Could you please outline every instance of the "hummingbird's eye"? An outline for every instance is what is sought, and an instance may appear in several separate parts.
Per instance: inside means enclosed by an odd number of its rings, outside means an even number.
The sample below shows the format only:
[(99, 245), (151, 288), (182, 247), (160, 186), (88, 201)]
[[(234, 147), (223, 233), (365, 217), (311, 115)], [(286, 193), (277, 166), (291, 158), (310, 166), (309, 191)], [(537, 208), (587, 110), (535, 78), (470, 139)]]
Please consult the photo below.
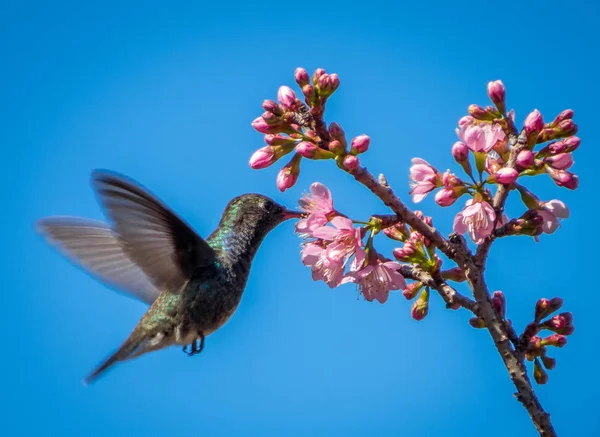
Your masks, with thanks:
[(265, 211), (270, 214), (277, 212), (277, 211), (279, 207), (273, 202), (269, 201), (265, 201), (262, 206)]

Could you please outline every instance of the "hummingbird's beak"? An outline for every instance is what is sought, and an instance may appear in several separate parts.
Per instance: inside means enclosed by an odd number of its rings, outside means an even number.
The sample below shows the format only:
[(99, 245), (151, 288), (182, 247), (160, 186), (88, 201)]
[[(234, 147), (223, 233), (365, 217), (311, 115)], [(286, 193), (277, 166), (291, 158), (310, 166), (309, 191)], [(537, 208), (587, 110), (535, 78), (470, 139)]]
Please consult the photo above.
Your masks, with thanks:
[(287, 209), (283, 211), (283, 219), (285, 220), (293, 218), (301, 218), (304, 214), (304, 213), (299, 211), (287, 210)]

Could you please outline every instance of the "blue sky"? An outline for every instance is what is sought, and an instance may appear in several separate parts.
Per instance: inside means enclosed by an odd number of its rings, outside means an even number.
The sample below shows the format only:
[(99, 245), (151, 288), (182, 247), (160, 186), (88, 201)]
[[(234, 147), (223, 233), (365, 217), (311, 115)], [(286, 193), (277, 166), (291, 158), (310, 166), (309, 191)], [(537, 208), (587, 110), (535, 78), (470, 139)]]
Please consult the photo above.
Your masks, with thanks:
[[(558, 362), (548, 385), (536, 389), (560, 435), (591, 435), (600, 430), (596, 409), (599, 387), (594, 370), (600, 355), (593, 339), (597, 331), (596, 284), (585, 276), (594, 274), (593, 207), (598, 91), (598, 5), (584, 1), (476, 2), (370, 2), (360, 7), (346, 3), (178, 2), (177, 7), (158, 2), (53, 3), (4, 1), (0, 6), (1, 91), (0, 96), (4, 259), (3, 302), (4, 359), (0, 363), (0, 434), (12, 436), (129, 436), (338, 435), (475, 436), (536, 435), (524, 410), (512, 396), (514, 390), (487, 333), (469, 328), (466, 311), (449, 312), (436, 297), (426, 320), (418, 323), (409, 318), (410, 305), (398, 292), (384, 306), (359, 300), (352, 285), (333, 290), (311, 280), (309, 270), (300, 264), (298, 240), (289, 221), (274, 231), (262, 245), (238, 312), (220, 331), (208, 337), (204, 353), (189, 359), (176, 347), (119, 366), (92, 387), (83, 387), (81, 378), (123, 341), (145, 310), (145, 305), (106, 289), (51, 250), (33, 233), (33, 221), (46, 215), (67, 214), (103, 218), (88, 182), (91, 169), (106, 168), (124, 173), (145, 184), (204, 235), (211, 233), (228, 199), (243, 192), (262, 192), (291, 207), (315, 179), (331, 187), (337, 208), (356, 218), (387, 211), (376, 198), (326, 162), (305, 165), (298, 185), (282, 195), (275, 187), (276, 168), (251, 172), (246, 160), (263, 142), (250, 126), (264, 98), (273, 98), (280, 84), (292, 85), (296, 66), (338, 72), (343, 83), (328, 108), (328, 120), (341, 122), (349, 136), (369, 133), (373, 144), (362, 162), (375, 173), (383, 172), (405, 201), (410, 157), (421, 156), (442, 170), (453, 166), (449, 148), (455, 140), (454, 127), (470, 103), (487, 104), (486, 82), (501, 78), (520, 122), (534, 107), (550, 118), (566, 107), (574, 108), (583, 144), (574, 157), (582, 185), (575, 193), (560, 189), (545, 178), (536, 178), (530, 185), (542, 199), (561, 198), (571, 207), (572, 215), (555, 234), (536, 244), (524, 238), (500, 241), (493, 249), (488, 269), (488, 286), (506, 292), (509, 315), (518, 328), (529, 322), (537, 298), (563, 296), (566, 309), (574, 312), (576, 331), (565, 348), (552, 352)], [(458, 206), (441, 210), (429, 198), (420, 205), (446, 234)], [(512, 202), (508, 211), (519, 212), (519, 202)]]

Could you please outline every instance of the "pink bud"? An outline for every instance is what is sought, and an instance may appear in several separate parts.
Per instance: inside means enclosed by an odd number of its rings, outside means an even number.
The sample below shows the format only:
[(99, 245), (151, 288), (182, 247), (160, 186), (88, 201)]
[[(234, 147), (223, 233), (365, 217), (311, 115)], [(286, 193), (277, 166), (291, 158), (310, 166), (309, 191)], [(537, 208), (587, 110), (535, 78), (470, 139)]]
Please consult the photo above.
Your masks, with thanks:
[(565, 170), (569, 168), (573, 165), (573, 158), (571, 153), (561, 153), (556, 155), (548, 157), (544, 159), (544, 163), (545, 163), (557, 169), (561, 170)]
[(357, 157), (353, 155), (346, 155), (344, 158), (343, 162), (346, 167), (351, 170), (354, 170), (358, 168), (360, 164), (358, 157)]
[(552, 167), (547, 166), (546, 170), (552, 178), (556, 185), (567, 188), (573, 190), (577, 188), (579, 184), (579, 180), (578, 176), (573, 173), (562, 170), (555, 169)]
[(491, 100), (496, 106), (501, 113), (505, 113), (505, 88), (503, 83), (501, 80), (497, 80), (488, 83), (488, 94)]
[(249, 161), (251, 168), (256, 169), (262, 169), (267, 167), (274, 163), (277, 160), (275, 152), (275, 147), (268, 145), (261, 148), (254, 152)]
[(315, 85), (316, 86), (319, 79), (322, 75), (326, 74), (326, 72), (325, 70), (321, 68), (317, 68), (313, 74), (312, 79), (313, 85)]
[(299, 140), (297, 140), (281, 134), (268, 134), (263, 138), (265, 138), (265, 142), (269, 145), (276, 146), (292, 144)]
[(425, 289), (414, 303), (411, 310), (411, 315), (415, 320), (419, 321), (424, 319), (428, 315), (429, 295), (427, 289)]
[(558, 125), (563, 121), (568, 119), (572, 119), (574, 115), (574, 111), (570, 109), (569, 109), (562, 111), (553, 121), (549, 126), (554, 127)]
[(538, 133), (543, 129), (544, 125), (543, 117), (539, 111), (536, 109), (528, 115), (525, 121), (525, 130), (528, 135), (534, 132)]
[(329, 124), (328, 130), (329, 134), (333, 139), (337, 139), (338, 140), (343, 144), (347, 143), (345, 141), (344, 135), (345, 136), (344, 132), (342, 128), (338, 123), (334, 122), (333, 122)]
[(498, 183), (503, 184), (510, 184), (514, 183), (517, 179), (519, 175), (518, 171), (512, 168), (504, 167), (497, 171), (494, 175)]
[(302, 141), (296, 145), (296, 152), (302, 156), (308, 158), (312, 158), (317, 152), (318, 146), (311, 142), (307, 141)]
[(534, 363), (534, 371), (533, 375), (536, 382), (541, 385), (546, 384), (548, 381), (548, 376), (547, 374), (542, 367), (537, 359), (536, 359)]
[(546, 317), (561, 308), (563, 304), (563, 300), (558, 297), (550, 299), (542, 298), (538, 300), (536, 304), (535, 311), (535, 321), (539, 322), (542, 319)]
[(309, 76), (307, 72), (304, 68), (300, 67), (298, 67), (295, 71), (294, 75), (295, 79), (295, 80), (300, 87), (303, 87), (309, 83)]
[(469, 319), (469, 323), (472, 327), (477, 329), (481, 329), (486, 327), (486, 325), (483, 319), (477, 317), (473, 317)]
[(330, 151), (339, 156), (343, 156), (346, 152), (344, 145), (342, 145), (340, 141), (336, 140), (334, 140), (329, 143), (328, 148)]
[(302, 86), (302, 91), (307, 100), (309, 100), (309, 101), (315, 97), (315, 91), (313, 86), (309, 84)]
[(402, 294), (407, 300), (411, 300), (416, 297), (416, 296), (422, 288), (423, 286), (422, 282), (417, 281), (407, 285), (407, 287), (403, 290)]
[(493, 108), (489, 107), (493, 110), (492, 111), (475, 104), (471, 104), (468, 108), (469, 114), (474, 118), (478, 120), (484, 120), (491, 121), (497, 118), (498, 114), (494, 114)]
[(276, 181), (277, 188), (282, 192), (294, 186), (298, 179), (299, 173), (299, 166), (300, 158), (296, 154), (290, 162), (283, 167), (278, 174)]
[(505, 317), (506, 310), (506, 306), (505, 297), (502, 291), (496, 291), (493, 293), (492, 300), (492, 304), (497, 313), (503, 321)]
[(363, 153), (367, 151), (369, 147), (370, 143), (370, 137), (366, 135), (360, 135), (352, 139), (351, 144), (351, 153), (353, 152), (357, 154)]
[(296, 106), (296, 102), (297, 98), (295, 92), (290, 88), (286, 86), (281, 86), (278, 91), (278, 99), (281, 105), (284, 109), (293, 110)]
[(456, 162), (460, 163), (464, 162), (468, 160), (469, 153), (469, 149), (463, 142), (459, 141), (456, 141), (452, 147), (452, 154)]
[(519, 168), (526, 169), (530, 167), (534, 164), (535, 158), (533, 153), (529, 150), (523, 150), (517, 155), (516, 162), (516, 163)]
[(392, 253), (397, 260), (402, 261), (409, 261), (416, 253), (416, 249), (415, 244), (409, 241), (406, 241), (403, 247), (394, 249)]
[(265, 100), (262, 105), (262, 106), (265, 111), (273, 113), (277, 115), (282, 115), (283, 113), (282, 109), (279, 106), (275, 101), (271, 100)]
[(332, 89), (332, 91), (334, 91), (339, 87), (340, 83), (340, 81), (338, 75), (335, 73), (334, 73), (329, 76), (329, 80), (330, 86)]
[(457, 199), (453, 189), (446, 187), (440, 190), (436, 193), (434, 198), (436, 203), (442, 207), (446, 207), (452, 205)]
[(580, 144), (581, 139), (575, 136), (570, 136), (563, 140), (564, 146), (564, 150), (561, 151), (567, 153), (572, 152), (578, 148)]
[(267, 134), (270, 133), (274, 133), (277, 129), (267, 124), (267, 123), (262, 116), (261, 117), (257, 117), (251, 124), (253, 128), (259, 132)]
[(554, 334), (549, 336), (542, 340), (541, 344), (547, 346), (552, 346), (561, 348), (567, 344), (567, 339), (564, 335), (558, 334)]
[(558, 129), (557, 130), (561, 137), (565, 137), (574, 135), (578, 132), (578, 128), (574, 121), (570, 119), (568, 119), (560, 122), (556, 129)]

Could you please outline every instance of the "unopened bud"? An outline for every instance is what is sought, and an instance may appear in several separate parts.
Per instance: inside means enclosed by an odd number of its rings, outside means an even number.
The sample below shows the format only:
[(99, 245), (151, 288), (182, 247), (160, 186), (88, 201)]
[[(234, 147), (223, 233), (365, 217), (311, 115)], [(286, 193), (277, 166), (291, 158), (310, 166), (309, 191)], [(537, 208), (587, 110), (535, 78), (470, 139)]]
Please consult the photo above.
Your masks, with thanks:
[(397, 241), (404, 242), (409, 234), (408, 230), (405, 224), (399, 223), (392, 226), (387, 227), (383, 229), (384, 234), (389, 238)]
[(418, 321), (422, 320), (426, 317), (428, 313), (429, 301), (429, 294), (428, 289), (424, 289), (421, 293), (419, 297), (414, 303), (411, 310), (411, 315), (414, 319)]
[(475, 104), (471, 104), (468, 108), (469, 114), (474, 118), (478, 120), (492, 121), (498, 118), (501, 115), (495, 111), (492, 107), (484, 108), (480, 106)]
[(298, 140), (285, 135), (279, 134), (267, 134), (264, 138), (266, 143), (269, 145), (274, 146), (278, 146), (292, 144), (296, 143)]
[(488, 83), (488, 94), (491, 100), (496, 106), (499, 112), (503, 114), (506, 110), (505, 103), (505, 88), (503, 83), (501, 80), (497, 80)]
[(353, 155), (346, 155), (343, 160), (343, 162), (344, 166), (348, 168), (349, 170), (353, 170), (357, 169), (360, 165), (360, 162), (358, 157)]
[(578, 132), (578, 128), (574, 121), (570, 119), (566, 119), (566, 120), (561, 121), (556, 128), (560, 137), (562, 138), (574, 135)]
[(345, 146), (347, 143), (346, 144), (345, 134), (342, 128), (338, 123), (334, 122), (333, 122), (329, 124), (328, 131), (332, 139), (337, 140)]
[(553, 358), (546, 356), (548, 355), (544, 355), (540, 357), (542, 361), (544, 366), (546, 369), (551, 370), (555, 368), (556, 364), (556, 360)]
[(339, 140), (334, 140), (330, 142), (329, 141), (328, 149), (336, 155), (339, 156), (343, 156), (346, 152), (344, 145), (342, 145)]
[(298, 67), (295, 71), (294, 76), (296, 82), (301, 88), (308, 84), (310, 79), (308, 74), (306, 70), (302, 67)]
[(541, 341), (541, 345), (544, 346), (552, 346), (561, 348), (567, 344), (567, 339), (564, 335), (558, 334), (554, 334), (545, 338)]
[(351, 144), (351, 154), (358, 154), (366, 152), (368, 150), (370, 143), (370, 137), (364, 134), (356, 137), (352, 139)]
[(332, 159), (335, 155), (331, 152), (321, 148), (315, 144), (311, 142), (307, 141), (302, 141), (296, 145), (296, 152), (306, 158), (313, 159)]
[(515, 182), (519, 176), (519, 172), (513, 168), (503, 167), (494, 173), (493, 178), (498, 183), (507, 185)]
[(276, 181), (277, 188), (282, 192), (294, 186), (298, 179), (300, 168), (299, 163), (300, 165), (301, 155), (295, 154), (288, 164), (283, 167), (278, 174)]
[(262, 105), (263, 109), (267, 112), (270, 112), (280, 116), (284, 113), (281, 107), (275, 101), (271, 100), (265, 100)]
[(325, 70), (321, 68), (317, 68), (313, 74), (312, 79), (313, 85), (315, 85), (316, 86), (319, 79), (322, 75), (326, 74), (326, 72)]
[(459, 141), (456, 141), (452, 147), (452, 154), (457, 163), (461, 163), (467, 161), (468, 161), (469, 153), (469, 149), (463, 142)]
[(453, 281), (458, 282), (463, 282), (466, 280), (466, 276), (464, 270), (459, 267), (453, 267), (455, 268), (448, 269), (441, 272), (442, 278), (444, 279)]
[(293, 110), (296, 108), (296, 104), (297, 98), (295, 92), (290, 88), (286, 86), (281, 86), (278, 91), (278, 99), (281, 105), (284, 109)]
[(548, 376), (544, 369), (542, 367), (538, 360), (536, 359), (534, 363), (534, 378), (537, 383), (541, 385), (546, 384), (548, 381)]
[(570, 109), (568, 109), (563, 111), (550, 123), (549, 127), (554, 127), (558, 126), (561, 122), (568, 119), (572, 119), (574, 115), (574, 111)]
[(492, 304), (496, 312), (500, 317), (503, 321), (504, 320), (506, 311), (506, 304), (505, 297), (502, 291), (496, 291), (493, 293), (492, 300)]
[(535, 313), (534, 318), (536, 322), (538, 322), (555, 312), (562, 307), (563, 303), (563, 299), (556, 297), (551, 299), (543, 298), (539, 299), (536, 304), (535, 309)]
[(486, 327), (486, 325), (483, 319), (477, 317), (473, 317), (469, 319), (469, 323), (472, 327), (477, 329), (481, 329)]
[(577, 188), (579, 184), (579, 180), (578, 176), (571, 172), (556, 169), (550, 166), (546, 166), (546, 170), (556, 185), (567, 188), (573, 190)]
[(524, 169), (526, 169), (530, 167), (534, 164), (535, 158), (533, 153), (529, 150), (522, 150), (517, 156), (516, 160), (516, 164), (519, 168)]
[(423, 287), (422, 283), (418, 281), (412, 283), (407, 285), (407, 287), (403, 290), (402, 294), (407, 300), (411, 300), (416, 297), (416, 296)]
[(316, 96), (316, 94), (313, 86), (309, 84), (302, 86), (302, 91), (307, 101), (307, 102), (311, 102)]
[(542, 131), (544, 124), (543, 118), (540, 112), (536, 109), (528, 115), (525, 121), (524, 125), (526, 134), (529, 136), (534, 133), (538, 133)]

